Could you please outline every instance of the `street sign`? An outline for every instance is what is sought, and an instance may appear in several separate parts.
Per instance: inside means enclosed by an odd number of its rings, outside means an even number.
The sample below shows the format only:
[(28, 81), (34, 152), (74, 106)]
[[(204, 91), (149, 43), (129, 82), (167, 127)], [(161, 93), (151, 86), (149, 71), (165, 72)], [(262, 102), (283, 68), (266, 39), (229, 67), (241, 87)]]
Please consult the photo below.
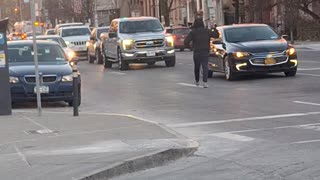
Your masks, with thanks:
[(7, 44), (6, 35), (7, 27), (9, 19), (3, 19), (5, 20), (0, 20), (0, 88), (0, 102), (1, 100), (0, 107), (0, 115), (11, 115), (12, 112), (11, 107), (11, 96), (9, 78), (9, 70), (6, 53), (7, 55)]
[(24, 3), (29, 3), (29, 0), (24, 0)]

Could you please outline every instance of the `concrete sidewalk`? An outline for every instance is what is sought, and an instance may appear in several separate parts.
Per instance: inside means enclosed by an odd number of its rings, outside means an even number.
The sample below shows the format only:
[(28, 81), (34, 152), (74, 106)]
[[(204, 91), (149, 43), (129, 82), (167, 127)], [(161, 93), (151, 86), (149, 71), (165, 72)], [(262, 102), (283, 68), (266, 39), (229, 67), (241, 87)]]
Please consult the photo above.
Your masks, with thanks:
[(176, 159), (186, 156), (192, 155), (196, 150), (199, 145), (195, 142), (185, 138), (165, 127), (161, 125), (126, 115), (110, 114), (81, 114), (80, 117), (72, 117), (71, 114), (57, 113), (46, 113), (41, 117), (37, 117), (35, 113), (21, 112), (17, 112), (10, 116), (6, 116), (0, 117), (0, 169), (1, 179), (19, 180), (22, 179), (34, 180), (53, 179), (65, 180), (78, 179), (106, 179), (127, 173), (133, 172), (162, 165)]

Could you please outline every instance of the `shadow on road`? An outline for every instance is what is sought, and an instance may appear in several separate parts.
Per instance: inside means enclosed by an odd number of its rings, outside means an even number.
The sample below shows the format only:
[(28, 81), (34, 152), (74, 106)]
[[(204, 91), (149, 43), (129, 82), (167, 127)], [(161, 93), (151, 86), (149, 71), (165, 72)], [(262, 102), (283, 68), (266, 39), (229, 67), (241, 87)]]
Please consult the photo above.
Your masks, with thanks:
[[(13, 109), (32, 109), (37, 108), (37, 103), (35, 102), (30, 102), (26, 103), (14, 103), (12, 106)], [(43, 108), (62, 108), (69, 107), (67, 103), (63, 102), (43, 102), (42, 105)]]

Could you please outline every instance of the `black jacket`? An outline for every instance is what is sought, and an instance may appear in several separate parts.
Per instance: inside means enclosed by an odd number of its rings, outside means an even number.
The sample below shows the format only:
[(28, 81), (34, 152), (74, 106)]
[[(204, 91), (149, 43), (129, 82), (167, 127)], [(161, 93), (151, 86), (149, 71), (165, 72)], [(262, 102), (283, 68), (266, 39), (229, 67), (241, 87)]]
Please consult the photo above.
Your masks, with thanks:
[(185, 46), (188, 47), (189, 47), (191, 42), (192, 42), (192, 46), (195, 54), (199, 54), (200, 53), (204, 55), (207, 53), (208, 54), (209, 54), (210, 46), (210, 38), (211, 38), (215, 37), (214, 33), (211, 31), (203, 27), (199, 27), (201, 28), (193, 28), (191, 32), (188, 35), (184, 42)]

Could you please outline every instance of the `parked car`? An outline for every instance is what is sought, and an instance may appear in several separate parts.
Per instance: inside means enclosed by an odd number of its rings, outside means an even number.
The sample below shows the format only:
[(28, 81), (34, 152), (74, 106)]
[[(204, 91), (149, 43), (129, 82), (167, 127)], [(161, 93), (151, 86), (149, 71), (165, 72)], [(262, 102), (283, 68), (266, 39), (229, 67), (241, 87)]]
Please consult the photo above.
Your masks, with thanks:
[[(66, 101), (71, 107), (73, 104), (73, 83), (72, 68), (63, 50), (60, 45), (54, 42), (44, 41), (37, 41), (38, 52), (39, 70), (41, 85), (41, 93), (42, 101)], [(12, 102), (25, 102), (36, 101), (35, 80), (35, 70), (33, 54), (33, 42), (29, 40), (24, 41), (16, 41), (8, 42), (8, 51), (7, 58), (9, 63), (9, 67), (11, 90)], [(78, 83), (81, 88), (81, 79)], [(81, 95), (79, 93), (79, 99), (81, 99)]]
[(71, 60), (77, 57), (76, 53), (69, 47), (67, 45), (64, 40), (60, 36), (56, 35), (43, 35), (41, 36), (37, 36), (36, 39), (39, 40), (45, 40), (57, 42), (63, 49), (68, 58), (68, 60)]
[[(33, 35), (33, 32), (27, 32), (26, 34), (25, 32), (26, 39), (27, 39), (31, 37), (32, 39)], [(43, 35), (41, 32), (35, 32), (36, 36)]]
[(55, 29), (47, 29), (44, 35), (55, 35), (56, 34), (54, 30)]
[(68, 46), (74, 51), (79, 58), (86, 58), (88, 57), (87, 52), (87, 48), (86, 44), (87, 42), (90, 38), (90, 34), (91, 34), (89, 27), (85, 26), (71, 26), (69, 27), (64, 27), (59, 30), (59, 36), (63, 38)]
[(103, 59), (100, 47), (101, 47), (101, 42), (100, 35), (109, 31), (109, 26), (107, 27), (101, 27), (95, 28), (92, 30), (90, 38), (87, 43), (88, 59), (89, 63), (94, 63), (95, 59), (98, 64), (103, 64)]
[(184, 51), (185, 48), (184, 41), (187, 36), (191, 30), (190, 28), (181, 26), (175, 26), (177, 27), (172, 27), (166, 28), (165, 32), (168, 34), (171, 34), (173, 36), (174, 40), (175, 49), (180, 49), (180, 51)]
[(25, 33), (13, 32), (14, 33), (10, 33), (7, 38), (9, 42), (10, 41), (22, 40), (26, 39), (26, 34)]
[(83, 23), (79, 22), (75, 22), (73, 23), (69, 23), (57, 24), (54, 29), (55, 34), (59, 34), (59, 29), (64, 27), (79, 26), (85, 25)]
[(119, 63), (119, 70), (127, 70), (130, 63), (146, 63), (150, 65), (154, 64), (158, 61), (165, 61), (167, 67), (171, 67), (175, 66), (176, 60), (175, 56), (174, 43), (173, 37), (164, 33), (164, 29), (158, 19), (153, 17), (136, 17), (132, 18), (126, 18), (116, 19), (111, 22), (110, 28), (107, 40), (105, 40), (103, 45), (104, 49), (103, 53), (104, 57), (104, 68), (111, 68), (113, 63)]
[(261, 24), (244, 24), (240, 25), (233, 25), (218, 27), (220, 37), (212, 41), (211, 57), (209, 59), (209, 65), (210, 71), (209, 76), (212, 76), (213, 71), (224, 73), (227, 80), (231, 80), (235, 79), (240, 75), (262, 73), (268, 73), (283, 72), (287, 76), (295, 76), (297, 71), (298, 62), (297, 55), (295, 48), (286, 41), (285, 36), (280, 36), (271, 28), (267, 25)]

